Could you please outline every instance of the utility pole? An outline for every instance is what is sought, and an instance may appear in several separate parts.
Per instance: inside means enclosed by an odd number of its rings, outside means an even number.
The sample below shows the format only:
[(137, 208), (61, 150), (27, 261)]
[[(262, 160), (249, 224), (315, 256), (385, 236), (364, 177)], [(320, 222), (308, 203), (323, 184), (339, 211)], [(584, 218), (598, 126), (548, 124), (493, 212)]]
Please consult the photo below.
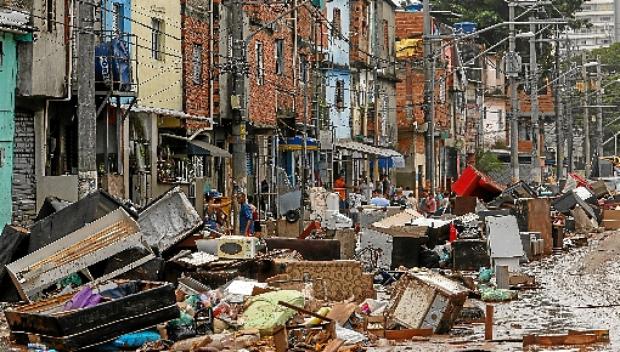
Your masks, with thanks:
[(479, 101), (479, 118), (477, 138), (477, 149), (484, 150), (484, 120), (486, 109), (484, 105), (484, 88), (482, 83), (482, 73), (480, 79), (481, 79), (478, 83), (478, 88), (477, 86)]
[(568, 172), (571, 173), (574, 171), (574, 129), (573, 110), (572, 93), (569, 96), (568, 104), (566, 101), (564, 104), (567, 120), (567, 144), (568, 168)]
[(587, 69), (586, 65), (586, 61), (587, 57), (585, 51), (582, 54), (582, 61), (581, 76), (583, 83), (584, 95), (583, 102), (584, 110), (583, 117), (584, 139), (585, 174), (589, 178), (591, 171), (591, 156), (590, 133), (590, 128), (589, 103), (589, 82)]
[(434, 156), (434, 73), (434, 56), (432, 52), (432, 44), (431, 40), (432, 30), (432, 21), (430, 13), (430, 0), (423, 0), (423, 44), (424, 66), (424, 104), (425, 120), (427, 127), (425, 137), (425, 149), (426, 179), (430, 184), (430, 193), (434, 192), (435, 157)]
[(246, 126), (248, 110), (248, 101), (246, 91), (245, 66), (247, 63), (247, 49), (244, 40), (244, 26), (245, 22), (242, 1), (236, 0), (232, 3), (231, 10), (232, 8), (230, 28), (233, 43), (232, 54), (232, 60), (234, 60), (235, 68), (232, 73), (233, 85), (233, 91), (231, 96), (231, 100), (236, 100), (236, 104), (231, 103), (233, 116), (232, 132), (233, 136), (233, 178), (240, 190), (245, 190), (247, 183), (246, 142), (247, 131)]
[(556, 136), (556, 174), (558, 185), (561, 179), (563, 179), (564, 149), (563, 117), (562, 114), (564, 113), (562, 104), (563, 100), (560, 96), (561, 92), (560, 86), (564, 86), (564, 77), (560, 83), (558, 79), (560, 76), (560, 55), (559, 51), (560, 47), (559, 38), (559, 30), (556, 31), (555, 48), (555, 77), (556, 81), (554, 85), (555, 112), (556, 122), (555, 120)]
[[(520, 181), (519, 169), (518, 146), (518, 126), (519, 122), (518, 109), (517, 86), (516, 79), (518, 73), (511, 72), (509, 79), (511, 106), (510, 144), (511, 158), (511, 170), (513, 183)], [(515, 8), (516, 4), (513, 2), (509, 2), (509, 52), (511, 61), (509, 65), (513, 68), (517, 65), (516, 48), (515, 27), (514, 23), (515, 13)]]
[(78, 85), (77, 89), (78, 111), (78, 175), (79, 181), (78, 192), (79, 198), (83, 198), (97, 188), (96, 145), (96, 118), (95, 95), (95, 77), (94, 54), (95, 50), (94, 15), (95, 5), (93, 0), (84, 0), (78, 3), (78, 54), (77, 61)]
[[(378, 61), (379, 53), (379, 37), (378, 32), (379, 28), (378, 19), (378, 1), (374, 0), (373, 3), (373, 20), (372, 22), (374, 27), (373, 36), (373, 45), (372, 50), (374, 57), (373, 84), (374, 94), (373, 92), (374, 100), (374, 128), (375, 132), (374, 138), (375, 146), (379, 146), (380, 137), (379, 108), (379, 84), (378, 80), (379, 60)], [(374, 157), (373, 171), (374, 181), (380, 181), (379, 166), (379, 161), (377, 156)], [(383, 190), (384, 194), (385, 190)]]
[[(604, 156), (603, 147), (603, 103), (602, 98), (603, 96), (601, 64), (599, 56), (597, 58), (597, 70), (596, 74), (597, 82), (597, 92), (596, 96), (597, 106), (597, 122), (595, 138), (596, 154), (597, 160)], [(598, 160), (596, 164), (598, 168)]]
[[(529, 41), (530, 59), (530, 89), (531, 111), (531, 138), (532, 142), (531, 159), (531, 168), (532, 182), (541, 184), (540, 156), (539, 141), (539, 118), (538, 95), (537, 61), (535, 35), (537, 29), (535, 23), (530, 23), (530, 32), (533, 34)], [(534, 17), (529, 17), (529, 22), (534, 22)]]

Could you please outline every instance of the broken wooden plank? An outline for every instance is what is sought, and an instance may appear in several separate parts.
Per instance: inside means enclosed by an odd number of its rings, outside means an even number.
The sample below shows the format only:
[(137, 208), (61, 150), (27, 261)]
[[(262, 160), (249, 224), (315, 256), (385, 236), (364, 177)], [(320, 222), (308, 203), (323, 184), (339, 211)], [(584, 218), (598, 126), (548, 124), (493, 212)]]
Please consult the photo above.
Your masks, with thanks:
[(389, 340), (409, 340), (415, 337), (427, 337), (433, 335), (433, 328), (422, 328), (420, 329), (413, 329), (391, 330), (384, 330), (384, 337)]
[(275, 347), (276, 352), (285, 352), (289, 350), (288, 337), (287, 332), (285, 327), (281, 327), (275, 331), (273, 335), (273, 340)]
[(337, 352), (340, 348), (340, 347), (344, 345), (344, 341), (340, 339), (335, 339), (333, 340), (332, 340), (327, 344), (323, 350), (323, 352)]
[(609, 330), (605, 329), (594, 329), (590, 330), (568, 330), (568, 335), (578, 335), (589, 334), (593, 334), (597, 336), (597, 342), (608, 342), (610, 341)]
[(332, 319), (337, 323), (342, 326), (348, 321), (351, 316), (355, 311), (357, 306), (352, 303), (335, 303), (326, 317)]
[(523, 348), (531, 345), (548, 346), (582, 345), (586, 345), (590, 344), (597, 343), (598, 339), (598, 336), (594, 334), (581, 334), (571, 335), (568, 334), (564, 335), (525, 335), (523, 338)]
[(494, 306), (492, 305), (487, 305), (486, 307), (485, 322), (485, 340), (489, 341), (493, 339), (493, 333), (494, 311)]

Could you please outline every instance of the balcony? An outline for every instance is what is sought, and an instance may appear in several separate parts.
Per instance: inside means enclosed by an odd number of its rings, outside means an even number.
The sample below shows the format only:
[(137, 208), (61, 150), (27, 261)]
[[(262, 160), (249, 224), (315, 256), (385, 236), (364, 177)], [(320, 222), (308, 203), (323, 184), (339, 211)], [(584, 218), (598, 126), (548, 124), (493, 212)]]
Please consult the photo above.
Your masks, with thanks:
[(95, 49), (95, 81), (96, 95), (111, 97), (137, 97), (138, 83), (134, 76), (134, 71), (137, 66), (137, 59), (131, 50), (137, 48), (137, 37), (134, 35), (123, 33), (119, 35), (109, 31), (103, 31), (100, 37), (100, 40)]

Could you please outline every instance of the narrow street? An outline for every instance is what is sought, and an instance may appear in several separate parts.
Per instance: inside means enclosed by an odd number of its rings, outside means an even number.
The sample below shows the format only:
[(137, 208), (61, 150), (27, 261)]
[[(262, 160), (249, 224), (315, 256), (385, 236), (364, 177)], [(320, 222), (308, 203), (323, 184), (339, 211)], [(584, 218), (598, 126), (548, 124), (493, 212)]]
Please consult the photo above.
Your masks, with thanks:
[(565, 333), (567, 329), (609, 329), (611, 344), (603, 347), (603, 350), (615, 351), (620, 350), (620, 280), (620, 237), (617, 232), (606, 232), (602, 234), (595, 234), (589, 246), (579, 249), (574, 249), (567, 253), (550, 257), (525, 268), (526, 272), (534, 275), (543, 288), (539, 290), (523, 291), (520, 295), (520, 299), (504, 305), (498, 305), (496, 309), (496, 338), (512, 338), (533, 332)]
[[(616, 351), (620, 350), (620, 280), (620, 237), (617, 232), (606, 232), (601, 234), (594, 234), (589, 246), (554, 255), (523, 267), (525, 273), (534, 275), (541, 288), (519, 292), (519, 299), (506, 303), (495, 305), (494, 340), (504, 341), (519, 340), (526, 334), (562, 334), (571, 329), (609, 329), (611, 343), (579, 347), (544, 348), (540, 347), (531, 351)], [(522, 342), (484, 342), (484, 324), (477, 324), (472, 330), (469, 325), (462, 330), (457, 328), (452, 332), (452, 336), (434, 336), (428, 341), (413, 342), (406, 345), (369, 349), (369, 351), (390, 351), (394, 352), (407, 351), (446, 352), (469, 351), (523, 351)]]

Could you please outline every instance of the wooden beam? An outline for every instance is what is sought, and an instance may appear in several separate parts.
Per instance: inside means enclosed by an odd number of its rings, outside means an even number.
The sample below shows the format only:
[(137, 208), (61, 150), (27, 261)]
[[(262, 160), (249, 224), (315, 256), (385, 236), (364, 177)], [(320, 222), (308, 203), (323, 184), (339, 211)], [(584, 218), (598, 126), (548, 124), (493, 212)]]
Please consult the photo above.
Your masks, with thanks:
[(494, 310), (494, 306), (489, 304), (490, 305), (486, 305), (485, 324), (485, 340), (489, 341), (493, 339), (493, 330)]
[(531, 345), (548, 346), (582, 345), (586, 345), (591, 344), (598, 342), (598, 336), (594, 334), (586, 334), (570, 335), (525, 335), (523, 338), (523, 348)]
[(421, 329), (413, 329), (391, 330), (384, 330), (384, 337), (389, 340), (409, 340), (415, 337), (428, 337), (433, 335), (433, 328), (423, 328)]

